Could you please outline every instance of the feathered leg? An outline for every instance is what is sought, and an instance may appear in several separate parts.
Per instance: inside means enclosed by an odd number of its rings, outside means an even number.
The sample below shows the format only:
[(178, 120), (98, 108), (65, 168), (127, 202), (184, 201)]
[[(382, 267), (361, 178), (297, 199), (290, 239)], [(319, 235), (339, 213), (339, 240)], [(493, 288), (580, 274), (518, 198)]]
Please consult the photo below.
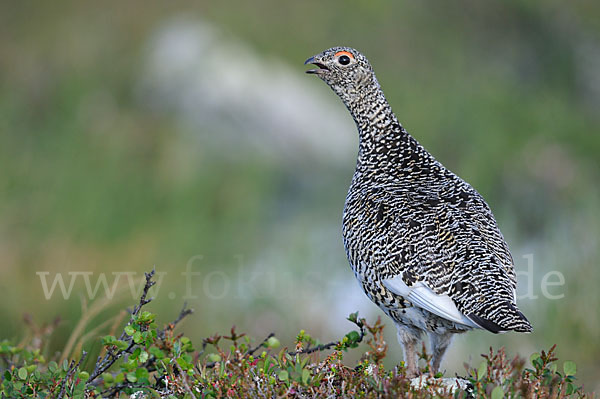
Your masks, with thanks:
[(398, 334), (398, 339), (403, 348), (404, 359), (406, 367), (406, 372), (408, 377), (414, 377), (418, 375), (417, 360), (417, 346), (421, 334), (419, 330), (409, 328), (405, 326), (397, 325)]
[(442, 334), (430, 333), (430, 337), (431, 349), (433, 353), (432, 362), (432, 370), (434, 374), (438, 372), (444, 355), (447, 349), (451, 342), (454, 333), (446, 333)]

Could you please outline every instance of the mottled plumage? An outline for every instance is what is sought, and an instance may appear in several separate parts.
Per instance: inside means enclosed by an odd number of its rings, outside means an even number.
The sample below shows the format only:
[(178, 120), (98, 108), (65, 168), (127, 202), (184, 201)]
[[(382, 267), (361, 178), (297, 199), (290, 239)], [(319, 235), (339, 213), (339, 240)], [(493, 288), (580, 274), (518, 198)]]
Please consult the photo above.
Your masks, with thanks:
[(346, 200), (343, 216), (343, 239), (349, 262), (367, 296), (396, 322), (409, 374), (416, 374), (416, 345), (423, 332), (430, 335), (433, 353), (433, 369), (437, 370), (452, 335), (475, 328), (482, 328), (495, 333), (506, 331), (531, 332), (532, 327), (516, 305), (516, 279), (512, 256), (488, 205), (478, 192), (462, 179), (447, 169), (419, 144), (399, 123), (385, 98), (368, 60), (355, 49), (336, 46), (308, 59), (306, 63), (319, 67), (306, 71), (318, 76), (329, 85), (345, 104), (356, 123), (359, 133), (359, 150), (356, 168)]

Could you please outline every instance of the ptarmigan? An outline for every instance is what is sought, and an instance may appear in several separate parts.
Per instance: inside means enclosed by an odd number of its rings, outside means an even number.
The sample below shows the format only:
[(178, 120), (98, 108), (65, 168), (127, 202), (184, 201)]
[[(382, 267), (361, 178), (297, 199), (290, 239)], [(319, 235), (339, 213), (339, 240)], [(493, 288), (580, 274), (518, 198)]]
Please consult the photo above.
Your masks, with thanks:
[(358, 160), (346, 200), (343, 216), (343, 240), (349, 262), (361, 286), (369, 298), (383, 310), (397, 325), (399, 341), (403, 347), (407, 374), (417, 375), (416, 345), (424, 332), (429, 335), (433, 353), (432, 368), (436, 373), (453, 334), (479, 327), (495, 333), (511, 330), (519, 332), (532, 332), (532, 326), (516, 306), (516, 278), (512, 256), (489, 207), (480, 194), (466, 182), (443, 166), (402, 127), (385, 98), (368, 59), (353, 48), (334, 47), (308, 59), (305, 63), (318, 66), (305, 72), (316, 75), (330, 86), (348, 108), (357, 126), (359, 134)]

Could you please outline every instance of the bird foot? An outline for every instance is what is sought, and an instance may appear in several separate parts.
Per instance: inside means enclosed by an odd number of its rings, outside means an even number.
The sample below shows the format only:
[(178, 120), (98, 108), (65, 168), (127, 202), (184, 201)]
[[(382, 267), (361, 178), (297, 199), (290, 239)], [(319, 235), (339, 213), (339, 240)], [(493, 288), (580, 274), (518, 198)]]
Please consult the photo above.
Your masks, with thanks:
[(452, 394), (458, 391), (464, 391), (468, 394), (473, 393), (473, 386), (469, 381), (458, 377), (456, 378), (436, 378), (425, 374), (411, 379), (411, 387), (418, 389), (433, 388), (437, 391), (438, 394), (446, 393), (450, 393)]

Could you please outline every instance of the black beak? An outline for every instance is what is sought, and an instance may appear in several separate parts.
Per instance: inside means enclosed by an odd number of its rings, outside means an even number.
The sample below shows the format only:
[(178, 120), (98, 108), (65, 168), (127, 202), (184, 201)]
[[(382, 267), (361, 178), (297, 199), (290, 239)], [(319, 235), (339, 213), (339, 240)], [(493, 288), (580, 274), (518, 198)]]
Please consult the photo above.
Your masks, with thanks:
[(306, 71), (306, 73), (311, 74), (317, 74), (322, 72), (323, 71), (329, 71), (329, 68), (325, 65), (321, 63), (315, 61), (314, 55), (313, 57), (308, 58), (304, 63), (304, 65), (310, 64), (314, 65), (318, 67), (318, 69), (310, 69)]

